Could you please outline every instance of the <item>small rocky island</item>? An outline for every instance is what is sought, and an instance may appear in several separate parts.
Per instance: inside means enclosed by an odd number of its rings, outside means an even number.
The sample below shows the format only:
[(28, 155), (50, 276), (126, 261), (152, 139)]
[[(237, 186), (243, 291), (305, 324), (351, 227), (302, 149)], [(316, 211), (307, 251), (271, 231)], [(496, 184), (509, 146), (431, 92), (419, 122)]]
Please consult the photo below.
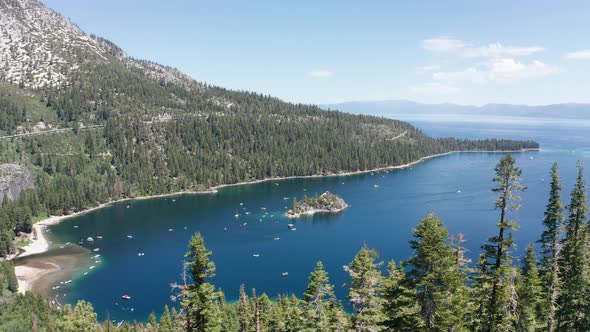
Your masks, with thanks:
[(326, 192), (321, 195), (310, 198), (304, 197), (300, 202), (294, 197), (292, 208), (287, 212), (286, 216), (289, 218), (298, 218), (304, 215), (312, 215), (316, 213), (333, 213), (340, 212), (349, 206), (345, 202), (340, 196), (327, 192)]

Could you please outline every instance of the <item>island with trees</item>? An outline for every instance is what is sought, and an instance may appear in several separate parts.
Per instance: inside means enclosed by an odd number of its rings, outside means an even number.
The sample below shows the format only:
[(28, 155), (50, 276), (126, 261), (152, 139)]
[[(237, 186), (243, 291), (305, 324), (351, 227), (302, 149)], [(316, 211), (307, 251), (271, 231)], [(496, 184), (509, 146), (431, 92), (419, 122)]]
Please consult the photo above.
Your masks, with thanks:
[(342, 211), (348, 207), (347, 203), (339, 196), (326, 191), (323, 194), (309, 198), (305, 196), (300, 202), (294, 197), (292, 208), (287, 212), (286, 216), (289, 218), (298, 218), (304, 215), (312, 215), (316, 213), (334, 213)]

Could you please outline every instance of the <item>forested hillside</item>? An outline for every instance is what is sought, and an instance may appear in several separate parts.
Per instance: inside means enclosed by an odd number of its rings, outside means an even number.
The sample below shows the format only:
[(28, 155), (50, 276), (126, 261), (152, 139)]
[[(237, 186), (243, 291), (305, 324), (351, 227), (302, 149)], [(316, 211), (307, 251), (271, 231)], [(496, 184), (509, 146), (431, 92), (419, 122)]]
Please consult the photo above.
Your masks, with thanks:
[(85, 34), (67, 19), (34, 0), (0, 0), (0, 81), (0, 147), (0, 163), (16, 163), (28, 167), (34, 175), (37, 188), (23, 192), (18, 200), (5, 202), (0, 210), (0, 256), (16, 252), (8, 234), (30, 231), (32, 221), (48, 215), (65, 214), (121, 198), (205, 189), (220, 185), (268, 178), (353, 172), (408, 163), (433, 154), (463, 150), (516, 150), (539, 147), (535, 142), (496, 140), (473, 141), (430, 138), (408, 124), (400, 121), (321, 110), (317, 106), (294, 104), (254, 93), (228, 90), (198, 82), (170, 67), (131, 58), (113, 43), (98, 37)]

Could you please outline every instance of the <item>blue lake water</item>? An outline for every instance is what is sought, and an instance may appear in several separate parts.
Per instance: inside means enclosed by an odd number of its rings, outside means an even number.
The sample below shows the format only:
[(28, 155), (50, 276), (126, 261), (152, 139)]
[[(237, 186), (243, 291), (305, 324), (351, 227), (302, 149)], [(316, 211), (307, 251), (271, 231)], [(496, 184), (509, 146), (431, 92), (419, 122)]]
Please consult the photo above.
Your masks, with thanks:
[[(96, 267), (77, 277), (69, 285), (62, 285), (59, 291), (63, 301), (74, 303), (78, 298), (91, 301), (102, 319), (108, 314), (114, 320), (144, 320), (152, 310), (160, 312), (165, 304), (170, 304), (170, 283), (178, 281), (187, 244), (192, 234), (197, 231), (202, 233), (217, 265), (217, 276), (211, 281), (224, 291), (228, 300), (236, 299), (241, 284), (272, 296), (279, 294), (294, 293), (301, 295), (306, 285), (308, 275), (318, 260), (323, 261), (339, 298), (345, 302), (347, 288), (343, 285), (350, 280), (341, 267), (348, 263), (363, 244), (378, 249), (383, 261), (407, 259), (410, 254), (408, 243), (412, 229), (420, 218), (431, 210), (444, 220), (452, 234), (464, 233), (471, 256), (475, 260), (485, 239), (496, 233), (497, 212), (493, 210), (494, 196), (491, 192), (493, 169), (501, 155), (490, 153), (468, 153), (449, 155), (432, 159), (407, 169), (351, 176), (282, 180), (222, 189), (216, 194), (185, 195), (119, 203), (63, 222), (50, 228), (54, 241), (75, 243), (90, 236), (96, 239), (94, 243), (83, 242), (83, 246), (91, 250), (99, 247), (100, 263), (88, 262)], [(518, 164), (523, 170), (523, 183), (529, 187), (522, 195), (522, 208), (514, 217), (522, 227), (515, 235), (519, 253), (527, 244), (538, 240), (547, 197), (550, 165), (555, 161), (560, 163), (566, 198), (575, 179), (577, 159), (590, 164), (590, 136), (586, 125), (578, 123), (512, 123), (435, 122), (422, 119), (412, 122), (430, 135), (472, 138), (497, 137), (538, 140), (544, 150), (515, 154)], [(294, 196), (298, 198), (327, 190), (342, 196), (351, 207), (338, 215), (319, 215), (295, 221), (297, 231), (290, 231), (287, 226), (291, 221), (283, 216)], [(121, 301), (122, 294), (133, 296), (130, 301)]]

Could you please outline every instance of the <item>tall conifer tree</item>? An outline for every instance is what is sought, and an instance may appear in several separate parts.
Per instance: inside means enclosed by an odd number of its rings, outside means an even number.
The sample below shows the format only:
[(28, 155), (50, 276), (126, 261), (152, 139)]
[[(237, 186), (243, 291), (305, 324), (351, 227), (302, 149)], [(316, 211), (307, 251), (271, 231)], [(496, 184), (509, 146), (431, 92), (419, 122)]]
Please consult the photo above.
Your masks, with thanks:
[(518, 303), (517, 307), (518, 315), (518, 320), (517, 331), (528, 332), (533, 332), (541, 327), (540, 320), (542, 318), (540, 314), (541, 303), (543, 299), (543, 291), (537, 267), (537, 261), (533, 246), (532, 244), (526, 247), (526, 255), (523, 262), (520, 279), (518, 286)]
[(185, 311), (187, 332), (197, 331), (212, 332), (220, 331), (221, 327), (219, 307), (217, 303), (219, 295), (215, 290), (214, 286), (206, 281), (206, 280), (215, 276), (215, 264), (209, 258), (212, 254), (205, 246), (203, 238), (200, 233), (196, 233), (191, 239), (189, 243), (189, 251), (184, 255), (187, 259), (186, 266), (190, 274), (193, 283), (186, 286), (183, 290), (183, 295), (182, 306)]
[(562, 186), (558, 172), (558, 163), (553, 163), (551, 170), (551, 179), (549, 201), (545, 213), (545, 217), (543, 221), (545, 228), (539, 241), (541, 245), (541, 275), (543, 287), (544, 299), (544, 314), (547, 326), (547, 331), (551, 332), (555, 331), (556, 325), (555, 317), (557, 309), (557, 301), (561, 286), (559, 275), (559, 266), (558, 261), (560, 253), (564, 219), (563, 211), (564, 207), (562, 202), (560, 193)]
[(349, 273), (352, 280), (348, 297), (354, 311), (352, 317), (352, 326), (355, 331), (360, 332), (373, 332), (381, 330), (381, 324), (384, 319), (382, 309), (382, 299), (380, 296), (382, 284), (382, 275), (378, 268), (382, 264), (374, 262), (378, 259), (378, 253), (364, 245), (357, 254), (352, 262), (343, 268)]
[(487, 309), (487, 317), (483, 326), (484, 331), (493, 331), (501, 329), (510, 324), (509, 321), (515, 320), (510, 304), (511, 297), (512, 273), (511, 268), (512, 258), (509, 250), (513, 247), (514, 242), (511, 232), (519, 227), (516, 222), (509, 219), (508, 213), (519, 209), (520, 205), (516, 202), (519, 198), (517, 192), (527, 189), (520, 182), (521, 170), (516, 166), (516, 162), (512, 154), (508, 154), (499, 161), (495, 168), (496, 175), (493, 180), (496, 184), (491, 190), (498, 195), (495, 204), (495, 208), (500, 211), (500, 218), (497, 224), (498, 230), (498, 235), (489, 238), (486, 244), (481, 247), (484, 249), (486, 272), (489, 276), (491, 287)]
[(426, 217), (422, 219), (413, 231), (414, 239), (409, 242), (414, 255), (406, 262), (409, 268), (408, 277), (417, 292), (417, 300), (420, 307), (420, 313), (427, 331), (460, 331), (465, 329), (464, 322), (465, 307), (467, 302), (465, 284), (465, 277), (459, 269), (453, 247), (448, 243), (448, 232), (442, 221), (430, 212)]
[(424, 323), (420, 315), (420, 307), (417, 301), (417, 295), (415, 289), (411, 286), (409, 281), (406, 277), (403, 265), (396, 266), (395, 262), (391, 261), (387, 267), (387, 275), (384, 280), (383, 291), (383, 309), (385, 318), (382, 324), (386, 331), (418, 331), (423, 329)]
[(569, 331), (585, 331), (590, 328), (588, 320), (590, 319), (587, 312), (589, 303), (587, 296), (589, 280), (588, 253), (588, 238), (586, 221), (588, 209), (587, 205), (586, 186), (584, 179), (584, 169), (582, 163), (578, 161), (578, 174), (576, 183), (571, 193), (571, 201), (568, 207), (569, 216), (565, 224), (565, 236), (563, 242), (563, 248), (560, 257), (559, 273), (563, 286), (558, 299), (559, 308), (557, 312), (557, 318), (558, 330)]

